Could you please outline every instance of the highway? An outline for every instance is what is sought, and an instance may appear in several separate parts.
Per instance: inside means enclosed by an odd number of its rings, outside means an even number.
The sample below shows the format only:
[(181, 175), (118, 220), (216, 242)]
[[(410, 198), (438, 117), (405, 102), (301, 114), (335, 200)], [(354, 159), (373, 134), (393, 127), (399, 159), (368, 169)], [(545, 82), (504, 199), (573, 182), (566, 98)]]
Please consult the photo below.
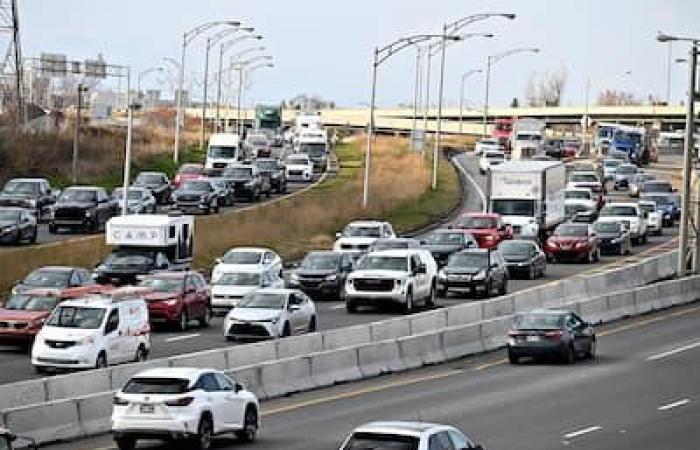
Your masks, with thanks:
[[(673, 450), (697, 450), (700, 439), (700, 386), (697, 381), (700, 377), (700, 305), (693, 304), (598, 327), (598, 359), (587, 362), (579, 361), (573, 366), (532, 362), (513, 367), (506, 363), (504, 350), (449, 363), (304, 393), (263, 403), (261, 432), (255, 445), (243, 445), (226, 436), (218, 437), (213, 449), (328, 450), (338, 448), (344, 436), (356, 426), (371, 420), (421, 420), (455, 425), (489, 450), (600, 449)], [(46, 447), (52, 450), (115, 448), (109, 435)], [(147, 442), (139, 448), (167, 449), (176, 447)]]
[[(510, 279), (509, 292), (514, 292), (586, 272), (594, 272), (613, 265), (618, 265), (662, 251), (670, 249), (672, 239), (676, 234), (677, 229), (664, 229), (664, 236), (650, 236), (647, 244), (633, 247), (633, 256), (621, 257), (603, 256), (600, 262), (591, 264), (560, 263), (547, 265), (546, 277), (534, 280)], [(151, 335), (152, 343), (151, 359), (172, 356), (233, 345), (222, 337), (222, 318), (214, 318), (211, 327), (204, 329), (192, 328), (186, 332), (182, 332), (165, 329), (158, 329)], [(344, 302), (336, 301), (320, 301), (316, 303), (319, 330), (324, 330), (377, 321), (395, 317), (398, 313), (389, 311), (362, 310), (357, 314), (346, 314)], [(27, 354), (15, 347), (0, 347), (0, 384), (41, 377), (34, 372)], [(477, 159), (471, 155), (461, 155), (455, 160), (474, 177), (474, 181), (481, 186), (485, 178), (478, 175)], [(467, 182), (463, 209), (468, 211), (481, 210), (481, 200), (473, 185)], [(452, 296), (438, 300), (437, 307), (445, 307), (473, 300)]]

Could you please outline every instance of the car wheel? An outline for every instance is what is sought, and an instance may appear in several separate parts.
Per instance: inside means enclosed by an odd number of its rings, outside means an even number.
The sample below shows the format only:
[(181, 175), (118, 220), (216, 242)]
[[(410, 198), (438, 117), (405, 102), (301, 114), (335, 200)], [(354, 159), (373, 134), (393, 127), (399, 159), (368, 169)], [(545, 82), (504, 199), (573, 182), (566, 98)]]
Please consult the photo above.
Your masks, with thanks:
[(136, 446), (136, 439), (132, 437), (122, 437), (118, 438), (115, 438), (115, 442), (119, 450), (134, 450)]
[(585, 262), (589, 264), (592, 264), (594, 261), (595, 260), (593, 251), (589, 251), (586, 257)]
[(499, 295), (501, 295), (502, 296), (507, 294), (507, 290), (508, 280), (506, 279), (504, 279), (499, 290)]
[(212, 208), (214, 213), (217, 214), (219, 213), (219, 207), (218, 202), (215, 202), (213, 208)]
[(646, 244), (648, 239), (647, 236), (646, 232), (642, 237), (641, 239), (641, 243), (644, 244)]
[(184, 331), (187, 329), (189, 321), (186, 310), (185, 311), (184, 307), (177, 319), (176, 326), (179, 331)]
[(213, 430), (212, 421), (209, 416), (204, 416), (200, 421), (198, 429), (197, 435), (192, 438), (191, 443), (192, 444), (190, 448), (197, 450), (206, 450), (210, 449)]
[(314, 316), (312, 316), (309, 323), (308, 330), (309, 333), (313, 333), (316, 332), (317, 325), (316, 322), (316, 317)]
[(562, 357), (564, 363), (570, 365), (574, 363), (575, 361), (575, 354), (574, 350), (571, 345), (568, 345), (564, 351)]
[(289, 323), (287, 321), (284, 325), (281, 337), (287, 337), (291, 336), (291, 328)]
[(35, 227), (31, 235), (29, 236), (28, 241), (29, 244), (36, 244), (37, 240), (37, 230)]
[(207, 306), (202, 316), (199, 320), (199, 323), (201, 327), (209, 327), (211, 322), (211, 309)]
[(271, 187), (270, 189), (266, 191), (266, 197), (269, 199), (271, 196), (272, 192), (271, 191)]
[(531, 265), (529, 268), (528, 275), (528, 279), (530, 280), (534, 280), (536, 277), (536, 273), (534, 265)]
[(509, 347), (508, 352), (508, 359), (509, 363), (515, 365), (519, 363), (519, 358)]
[(41, 366), (33, 366), (34, 370), (37, 375), (45, 375), (47, 374), (47, 370), (45, 367)]
[(58, 230), (58, 228), (53, 224), (49, 224), (48, 229), (49, 233), (54, 234), (56, 234)]
[(357, 312), (357, 306), (354, 302), (348, 301), (346, 299), (346, 311), (349, 313), (353, 314)]
[(413, 305), (413, 295), (412, 291), (409, 290), (406, 295), (405, 303), (403, 306), (403, 312), (406, 314), (410, 314), (412, 313), (414, 308)]
[(594, 255), (594, 260), (595, 262), (599, 262), (601, 257), (601, 253), (600, 248), (597, 248)]
[(430, 290), (428, 297), (426, 299), (425, 303), (426, 307), (431, 308), (435, 307), (436, 301), (436, 294), (437, 296), (435, 284), (433, 283)]
[(484, 298), (490, 298), (493, 292), (493, 287), (492, 280), (489, 279), (486, 283), (483, 295)]
[(244, 425), (243, 429), (236, 432), (236, 437), (240, 440), (244, 442), (252, 442), (255, 440), (258, 428), (258, 422), (257, 411), (252, 407), (248, 407), (245, 412)]
[(143, 345), (140, 345), (136, 353), (134, 361), (137, 362), (141, 362), (146, 361), (148, 356), (148, 352), (147, 351)]
[(586, 358), (589, 359), (595, 359), (596, 355), (597, 346), (597, 342), (594, 338), (591, 342), (589, 347), (586, 353)]
[(105, 352), (100, 352), (96, 359), (95, 368), (98, 369), (106, 368), (108, 365), (107, 358)]
[(627, 254), (627, 250), (624, 245), (624, 244), (621, 243), (619, 246), (619, 249), (618, 254), (621, 256), (623, 256)]
[(438, 296), (442, 298), (447, 298), (449, 294), (447, 288), (443, 287), (438, 290)]

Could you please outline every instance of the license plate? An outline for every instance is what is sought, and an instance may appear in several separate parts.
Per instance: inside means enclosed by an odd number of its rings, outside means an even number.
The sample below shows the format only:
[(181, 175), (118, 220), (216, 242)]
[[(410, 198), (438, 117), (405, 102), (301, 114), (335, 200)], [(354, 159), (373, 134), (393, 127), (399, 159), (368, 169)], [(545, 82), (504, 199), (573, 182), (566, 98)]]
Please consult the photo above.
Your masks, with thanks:
[(140, 405), (140, 412), (143, 414), (153, 414), (154, 412), (154, 405), (150, 404), (144, 404)]
[(536, 336), (527, 336), (526, 341), (529, 342), (538, 342), (540, 339), (540, 337), (535, 335)]

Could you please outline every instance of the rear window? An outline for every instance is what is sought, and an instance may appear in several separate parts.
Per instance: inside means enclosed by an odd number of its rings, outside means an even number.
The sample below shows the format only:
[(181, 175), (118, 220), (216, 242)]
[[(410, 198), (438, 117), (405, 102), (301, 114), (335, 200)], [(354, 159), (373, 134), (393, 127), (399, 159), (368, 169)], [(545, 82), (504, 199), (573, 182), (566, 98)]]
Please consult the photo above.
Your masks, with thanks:
[(524, 314), (526, 315), (515, 316), (514, 323), (515, 328), (520, 329), (559, 329), (560, 327), (562, 317), (557, 314)]
[(131, 394), (180, 394), (186, 392), (190, 381), (186, 379), (170, 378), (132, 378), (126, 385), (123, 390), (124, 393)]
[(343, 450), (418, 450), (419, 438), (408, 436), (402, 436), (374, 433), (355, 433), (343, 448)]

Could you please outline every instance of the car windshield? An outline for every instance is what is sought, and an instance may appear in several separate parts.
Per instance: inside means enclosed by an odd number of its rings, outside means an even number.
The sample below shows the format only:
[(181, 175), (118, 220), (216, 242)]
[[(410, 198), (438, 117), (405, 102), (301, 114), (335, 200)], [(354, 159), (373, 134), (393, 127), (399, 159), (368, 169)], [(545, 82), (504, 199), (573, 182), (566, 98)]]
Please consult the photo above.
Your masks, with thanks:
[(673, 196), (657, 195), (645, 195), (644, 198), (647, 199), (655, 201), (658, 204), (662, 205), (675, 204), (677, 203), (677, 199)]
[(228, 146), (210, 146), (208, 152), (208, 156), (212, 158), (216, 158), (231, 159), (236, 158), (237, 152), (237, 148)]
[(106, 311), (106, 308), (100, 308), (76, 306), (60, 306), (56, 308), (47, 322), (48, 325), (52, 326), (69, 328), (90, 329), (95, 329), (99, 328), (101, 324)]
[(262, 252), (246, 251), (235, 251), (230, 251), (225, 254), (222, 260), (223, 263), (230, 264), (260, 264), (262, 257)]
[(594, 174), (573, 174), (571, 177), (570, 181), (575, 182), (597, 182), (598, 180), (596, 175)]
[(236, 286), (260, 286), (260, 275), (257, 273), (233, 272), (231, 273), (225, 273), (220, 275), (213, 283), (217, 285)]
[(96, 201), (97, 196), (97, 192), (93, 190), (81, 189), (66, 189), (62, 194), (59, 200), (61, 202), (92, 202)]
[(461, 268), (459, 267), (472, 268), (484, 268), (488, 266), (488, 254), (484, 252), (474, 253), (470, 252), (468, 253), (458, 253), (454, 254), (449, 258), (448, 265), (450, 267), (454, 267)]
[(465, 242), (465, 238), (464, 234), (460, 233), (447, 232), (431, 233), (425, 239), (425, 243), (429, 245), (460, 245)]
[(20, 215), (20, 211), (15, 209), (0, 209), (0, 221), (6, 221), (11, 222), (9, 221), (15, 222), (19, 220)]
[(673, 188), (670, 183), (662, 182), (651, 182), (644, 184), (643, 189), (648, 192), (673, 192)]
[(67, 271), (60, 271), (42, 270), (40, 269), (29, 274), (25, 279), (22, 284), (28, 287), (64, 287), (68, 285), (68, 281), (71, 273)]
[(509, 241), (503, 241), (498, 247), (503, 255), (518, 255), (523, 256), (531, 254), (534, 248), (533, 244), (525, 242)]
[(210, 185), (208, 181), (187, 181), (179, 188), (183, 191), (205, 192), (210, 190)]
[(308, 165), (310, 161), (306, 158), (295, 157), (291, 157), (286, 160), (287, 164), (292, 165)]
[(152, 252), (146, 252), (116, 251), (107, 256), (104, 262), (105, 265), (113, 267), (122, 266), (134, 266), (138, 267), (143, 266), (151, 266), (154, 260), (154, 256)]
[(35, 194), (40, 191), (40, 187), (39, 183), (27, 181), (16, 181), (9, 181), (4, 187), (3, 192), (9, 194)]
[(462, 217), (457, 224), (459, 228), (472, 229), (492, 229), (496, 227), (496, 219), (489, 217)]
[(319, 253), (313, 254), (313, 253), (306, 256), (302, 262), (300, 267), (307, 270), (332, 270), (337, 268), (339, 264), (340, 255), (331, 253), (325, 254)]
[(637, 216), (637, 209), (633, 206), (609, 205), (603, 208), (600, 212), (600, 217), (609, 216)]
[(358, 265), (359, 269), (364, 270), (379, 270), (402, 271), (408, 271), (408, 261), (406, 257), (400, 257), (378, 256), (368, 255), (361, 259)]
[(187, 392), (190, 381), (186, 379), (170, 378), (139, 378), (132, 378), (123, 389), (123, 392), (127, 394), (181, 394)]
[(153, 290), (157, 292), (170, 293), (174, 292), (178, 292), (182, 290), (184, 280), (181, 278), (149, 277), (141, 281), (139, 285)]
[(631, 175), (636, 173), (638, 169), (634, 166), (628, 165), (620, 165), (622, 166), (617, 167), (616, 172), (617, 174), (626, 175)]
[(394, 435), (375, 433), (355, 433), (350, 438), (342, 450), (418, 450), (419, 446), (419, 438), (411, 436)]
[(259, 168), (260, 169), (266, 171), (272, 171), (277, 169), (278, 168), (277, 163), (277, 161), (273, 160), (257, 160), (256, 163)]
[(387, 250), (398, 249), (405, 249), (409, 248), (409, 242), (404, 240), (396, 239), (388, 239), (384, 240), (379, 240), (374, 243), (371, 247), (373, 251)]
[(599, 222), (594, 225), (594, 229), (598, 232), (605, 233), (618, 233), (621, 231), (622, 225), (616, 222)]
[(640, 203), (639, 206), (641, 210), (648, 213), (652, 213), (656, 211), (657, 209), (656, 204), (654, 203)]
[(587, 206), (579, 204), (567, 204), (569, 205), (565, 205), (565, 213), (569, 215), (574, 214), (580, 212), (584, 212), (590, 210)]
[(559, 225), (555, 230), (554, 235), (556, 236), (567, 237), (571, 236), (578, 237), (584, 237), (588, 235), (588, 226), (572, 225)]
[(380, 238), (380, 228), (377, 226), (367, 226), (351, 225), (347, 225), (343, 232), (343, 237), (359, 237)]
[(20, 294), (15, 294), (10, 297), (5, 306), (5, 309), (12, 310), (41, 311), (47, 311), (53, 309), (58, 302), (59, 298), (55, 296)]
[(560, 329), (561, 317), (559, 314), (525, 314), (514, 317), (514, 327), (517, 329)]
[(326, 151), (326, 145), (322, 143), (304, 143), (300, 145), (300, 152), (309, 154), (311, 156), (322, 156)]
[[(131, 188), (128, 192), (128, 199), (131, 200), (140, 200), (143, 196), (143, 191), (139, 190), (131, 190)], [(115, 199), (119, 199), (123, 198), (123, 189), (117, 189), (113, 192), (113, 196)]]
[(591, 199), (591, 193), (587, 191), (565, 191), (565, 199)]
[(179, 173), (184, 174), (202, 174), (203, 172), (203, 167), (198, 165), (184, 165), (180, 168)]
[(286, 294), (282, 293), (258, 292), (253, 292), (242, 299), (237, 307), (244, 308), (275, 309), (283, 309), (286, 301)]
[(492, 204), (492, 212), (505, 216), (518, 216), (533, 217), (535, 205), (533, 200), (516, 200), (508, 199), (506, 200), (492, 199), (491, 206)]
[(252, 179), (252, 168), (244, 167), (239, 167), (237, 168), (233, 168), (228, 171), (227, 175), (233, 178), (240, 179)]
[(604, 167), (613, 168), (620, 166), (622, 163), (622, 161), (618, 159), (605, 159), (603, 162)]
[(135, 181), (138, 183), (149, 184), (158, 184), (163, 182), (164, 181), (162, 175), (156, 174), (149, 174), (141, 173), (143, 174), (139, 174)]
[(488, 159), (504, 159), (504, 154), (500, 152), (486, 152), (484, 156)]

